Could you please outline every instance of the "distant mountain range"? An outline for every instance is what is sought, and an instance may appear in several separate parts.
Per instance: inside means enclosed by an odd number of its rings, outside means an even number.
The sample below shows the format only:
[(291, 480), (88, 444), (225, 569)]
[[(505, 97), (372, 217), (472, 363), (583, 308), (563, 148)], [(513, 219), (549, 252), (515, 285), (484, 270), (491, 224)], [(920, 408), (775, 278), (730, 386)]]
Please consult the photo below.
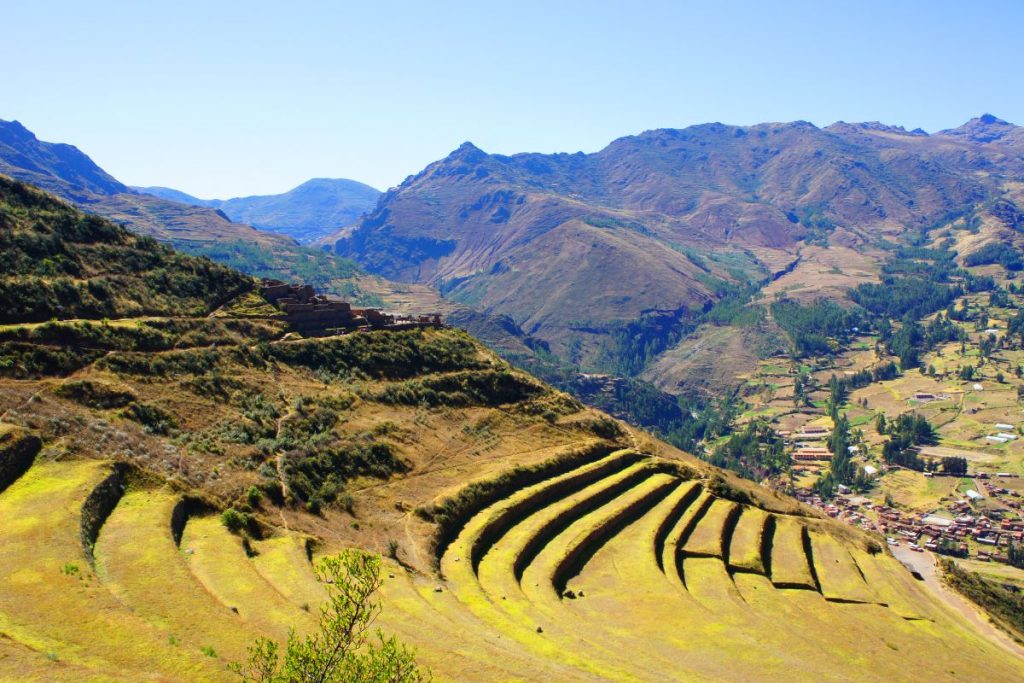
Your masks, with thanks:
[[(353, 258), (373, 272), (401, 281), (434, 284), (449, 298), (491, 313), (508, 315), (529, 334), (547, 342), (559, 358), (593, 368), (608, 351), (615, 333), (660, 312), (682, 317), (711, 306), (737, 287), (766, 284), (825, 247), (861, 254), (880, 249), (885, 239), (940, 225), (998, 200), (1012, 202), (1024, 176), (1024, 129), (987, 114), (960, 127), (933, 134), (875, 123), (837, 123), (822, 129), (806, 122), (772, 123), (743, 127), (714, 123), (687, 128), (654, 130), (616, 140), (595, 154), (488, 154), (468, 142), (384, 195), (356, 227), (331, 238), (336, 253)], [(864, 255), (865, 278), (878, 271), (877, 255)]]
[(133, 230), (180, 246), (227, 242), (242, 242), (269, 247), (293, 244), (292, 240), (284, 236), (257, 230), (248, 225), (233, 222), (223, 213), (214, 209), (191, 205), (135, 192), (108, 174), (77, 148), (71, 145), (41, 141), (18, 121), (0, 121), (0, 173), (37, 186), (52, 193), (84, 210), (126, 225)]
[(232, 220), (252, 225), (262, 230), (288, 235), (301, 243), (310, 243), (354, 222), (374, 207), (381, 194), (378, 190), (354, 180), (318, 178), (310, 180), (287, 192), (276, 195), (252, 196), (223, 200), (219, 199), (203, 200), (174, 189), (162, 187), (132, 187), (133, 190), (171, 201), (220, 210)]

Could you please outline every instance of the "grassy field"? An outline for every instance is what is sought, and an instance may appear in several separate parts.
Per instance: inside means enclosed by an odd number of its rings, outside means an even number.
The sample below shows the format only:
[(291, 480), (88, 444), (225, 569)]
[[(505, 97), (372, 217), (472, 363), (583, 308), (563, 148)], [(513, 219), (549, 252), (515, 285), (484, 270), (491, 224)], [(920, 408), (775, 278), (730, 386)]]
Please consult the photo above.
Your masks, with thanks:
[[(864, 670), (895, 681), (910, 663), (916, 676), (955, 681), (954, 670), (985, 664), (991, 680), (1014, 680), (1024, 667), (963, 627), (913, 581), (894, 559), (866, 551), (867, 539), (824, 520), (795, 517), (710, 496), (656, 458), (636, 459), (623, 450), (545, 479), (477, 511), (441, 559), (442, 576), (409, 570), (387, 561), (380, 625), (411, 643), (441, 679), (507, 680), (511, 678), (685, 680), (704, 678), (818, 679), (827, 672), (849, 672), (849, 679), (864, 679)], [(255, 634), (283, 638), (288, 628), (308, 629), (324, 590), (314, 578), (306, 537), (287, 531), (245, 542), (225, 528), (219, 518), (182, 505), (180, 493), (140, 482), (109, 488), (110, 464), (93, 460), (38, 463), (0, 495), (3, 528), (0, 626), (8, 637), (0, 642), (0, 672), (31, 680), (101, 680), (126, 675), (227, 681), (226, 663), (238, 658)], [(83, 503), (100, 499), (98, 491), (107, 492), (113, 505), (98, 531), (93, 570), (80, 537)], [(335, 544), (328, 541), (315, 552), (330, 553)], [(955, 664), (940, 653), (957, 651)], [(810, 545), (803, 537), (805, 526), (811, 526)], [(635, 655), (623, 660), (622, 647)]]

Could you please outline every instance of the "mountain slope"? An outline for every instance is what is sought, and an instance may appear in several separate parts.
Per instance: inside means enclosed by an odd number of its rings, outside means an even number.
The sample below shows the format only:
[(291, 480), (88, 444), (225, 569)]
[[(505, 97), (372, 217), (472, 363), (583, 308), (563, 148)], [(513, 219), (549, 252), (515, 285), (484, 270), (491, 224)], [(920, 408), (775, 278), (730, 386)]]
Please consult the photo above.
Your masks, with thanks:
[[(308, 633), (324, 593), (310, 561), (352, 546), (386, 554), (380, 626), (412, 645), (439, 678), (466, 680), (958, 680), (980, 669), (993, 681), (1020, 680), (1024, 663), (986, 639), (920, 586), (877, 539), (621, 426), (505, 364), (464, 333), (447, 329), (387, 330), (307, 340), (251, 307), (196, 305), (193, 296), (245, 278), (161, 247), (98, 218), (84, 216), (24, 185), (2, 181), (0, 239), (21, 249), (5, 276), (31, 290), (42, 261), (29, 257), (36, 245), (66, 244), (49, 259), (65, 269), (105, 268), (135, 285), (140, 301), (179, 296), (115, 321), (80, 306), (65, 286), (54, 290), (76, 319), (35, 324), (19, 313), (0, 329), (0, 678), (12, 680), (232, 680), (227, 664), (244, 658), (254, 638)], [(190, 282), (185, 295), (167, 294), (166, 281)]]
[(321, 250), (300, 246), (289, 236), (255, 229), (249, 225), (233, 222), (220, 209), (195, 205), (161, 197), (137, 192), (125, 186), (98, 167), (90, 158), (73, 146), (40, 141), (19, 123), (0, 121), (0, 173), (45, 189), (83, 209), (119, 223), (138, 233), (150, 236), (193, 254), (205, 256), (255, 276), (306, 282), (325, 292), (358, 299), (360, 294), (352, 279), (361, 270), (352, 261), (334, 257)]
[(253, 279), (207, 260), (185, 256), (149, 238), (130, 233), (95, 216), (84, 215), (44, 193), (0, 175), (0, 323), (35, 322), (58, 319), (89, 318), (118, 318), (143, 315), (207, 314), (227, 300), (253, 288)]
[(89, 211), (127, 225), (137, 232), (175, 243), (244, 242), (257, 243), (268, 247), (288, 245), (290, 239), (256, 230), (247, 225), (231, 222), (224, 214), (212, 209), (193, 206), (137, 193), (113, 178), (99, 167), (86, 155), (72, 145), (42, 142), (19, 122), (0, 121), (0, 173), (40, 187)]
[(319, 178), (312, 179), (285, 193), (273, 195), (242, 197), (224, 200), (202, 200), (170, 188), (152, 187), (136, 187), (137, 191), (173, 201), (222, 210), (231, 220), (249, 224), (263, 230), (285, 234), (303, 243), (310, 243), (341, 227), (349, 225), (374, 207), (381, 193), (372, 187), (352, 180)]
[(684, 312), (705, 307), (722, 296), (721, 280), (735, 284), (758, 283), (792, 265), (807, 242), (826, 243), (832, 238), (856, 247), (934, 224), (1001, 195), (1005, 178), (1024, 177), (1024, 153), (1018, 128), (986, 115), (960, 129), (930, 135), (877, 124), (837, 124), (821, 129), (805, 122), (744, 127), (709, 124), (678, 130), (656, 130), (616, 140), (598, 153), (490, 155), (468, 143), (383, 196), (376, 209), (334, 241), (336, 252), (357, 260), (373, 272), (402, 281), (436, 284), (446, 296), (491, 312), (510, 315), (526, 331), (550, 343), (557, 355), (594, 365), (613, 330), (652, 311)]

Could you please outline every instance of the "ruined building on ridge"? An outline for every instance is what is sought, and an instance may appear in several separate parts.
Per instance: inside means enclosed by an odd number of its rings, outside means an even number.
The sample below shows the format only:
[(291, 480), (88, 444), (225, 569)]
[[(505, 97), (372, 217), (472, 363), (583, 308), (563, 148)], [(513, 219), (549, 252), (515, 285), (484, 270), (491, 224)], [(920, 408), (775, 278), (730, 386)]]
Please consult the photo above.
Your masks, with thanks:
[(436, 313), (418, 316), (397, 316), (372, 308), (353, 308), (349, 302), (317, 294), (312, 285), (289, 284), (278, 280), (264, 279), (259, 293), (268, 301), (276, 306), (282, 313), (280, 317), (303, 335), (319, 336), (342, 333), (363, 329), (408, 329), (418, 327), (441, 327), (440, 315)]

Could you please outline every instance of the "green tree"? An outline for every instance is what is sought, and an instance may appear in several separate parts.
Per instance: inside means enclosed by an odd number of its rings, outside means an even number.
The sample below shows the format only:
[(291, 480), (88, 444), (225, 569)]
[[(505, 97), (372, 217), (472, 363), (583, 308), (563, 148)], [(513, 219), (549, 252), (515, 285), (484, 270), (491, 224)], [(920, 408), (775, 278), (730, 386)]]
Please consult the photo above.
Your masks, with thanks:
[(381, 585), (379, 557), (356, 550), (347, 550), (338, 555), (321, 559), (316, 569), (318, 579), (324, 584), (329, 598), (320, 609), (319, 630), (301, 639), (291, 631), (282, 655), (277, 642), (261, 637), (249, 649), (249, 661), (245, 665), (237, 663), (230, 668), (246, 682), (275, 683), (413, 683), (430, 680), (430, 674), (417, 666), (413, 652), (394, 638), (386, 638), (380, 630), (372, 631), (372, 625), (381, 610), (380, 603), (372, 598)]

